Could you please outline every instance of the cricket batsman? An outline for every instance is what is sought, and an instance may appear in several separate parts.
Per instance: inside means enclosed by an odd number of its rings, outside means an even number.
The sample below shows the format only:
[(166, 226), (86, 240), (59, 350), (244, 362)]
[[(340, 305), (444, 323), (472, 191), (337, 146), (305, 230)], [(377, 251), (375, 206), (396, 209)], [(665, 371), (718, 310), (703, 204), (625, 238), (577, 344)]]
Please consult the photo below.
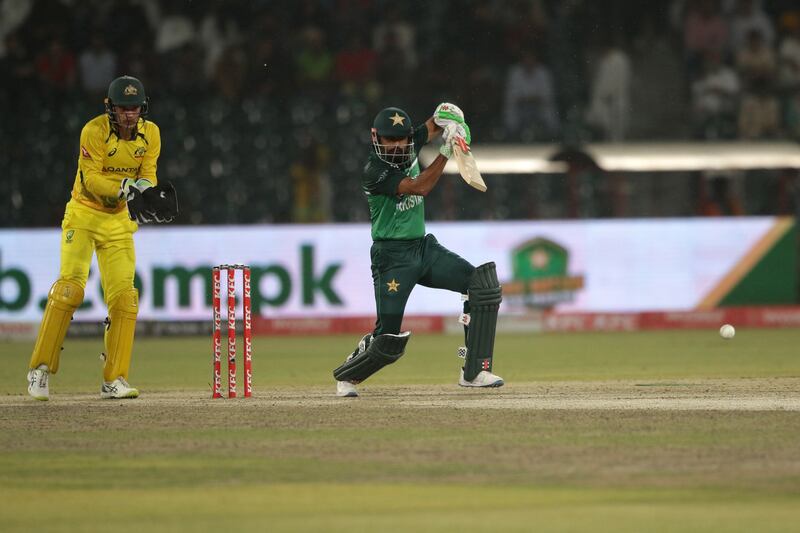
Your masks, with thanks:
[[(464, 325), (466, 346), (459, 349), (459, 355), (465, 358), (458, 384), (464, 387), (501, 387), (505, 382), (491, 371), (497, 318), (502, 297), (494, 263), (490, 262), (476, 267), (441, 245), (433, 235), (425, 232), (424, 199), (436, 185), (454, 149), (455, 140), (459, 137), (470, 143), (471, 136), (462, 111), (452, 103), (442, 103), (424, 124), (413, 128), (409, 115), (399, 108), (389, 107), (377, 113), (371, 130), (373, 149), (363, 170), (362, 187), (370, 208), (372, 237), (371, 266), (377, 313), (375, 329), (363, 337), (354, 351), (333, 373), (337, 383), (337, 396), (358, 397), (356, 385), (387, 365), (397, 361), (404, 353), (411, 334), (400, 330), (406, 304), (415, 284), (462, 293), (463, 307), (460, 322)], [(438, 155), (428, 168), (420, 172), (418, 153), (424, 145), (441, 134), (443, 140)]]
[(134, 287), (135, 255), (133, 236), (141, 222), (170, 222), (177, 214), (177, 197), (171, 184), (159, 186), (156, 172), (161, 146), (160, 131), (156, 124), (146, 120), (149, 102), (142, 82), (134, 77), (123, 76), (111, 81), (105, 101), (105, 112), (86, 123), (81, 132), (77, 171), (72, 192), (63, 217), (60, 250), (60, 275), (50, 289), (42, 320), (29, 365), (28, 392), (35, 400), (49, 400), (49, 375), (57, 373), (62, 346), (73, 314), (83, 301), (92, 255), (96, 253), (108, 315), (105, 324), (101, 399), (137, 398), (140, 392), (127, 383), (138, 310), (138, 290)]

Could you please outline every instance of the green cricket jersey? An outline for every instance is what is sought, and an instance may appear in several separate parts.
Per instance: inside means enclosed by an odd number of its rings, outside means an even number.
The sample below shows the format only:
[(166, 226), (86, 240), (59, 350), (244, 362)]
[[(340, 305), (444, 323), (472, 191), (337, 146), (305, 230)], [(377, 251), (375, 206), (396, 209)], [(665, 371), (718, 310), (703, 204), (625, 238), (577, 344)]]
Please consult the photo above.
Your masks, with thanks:
[(425, 234), (424, 209), (424, 197), (416, 195), (397, 195), (397, 188), (400, 181), (408, 176), (414, 178), (420, 174), (419, 162), (417, 156), (422, 148), (428, 141), (427, 125), (423, 124), (414, 129), (413, 139), (416, 152), (414, 161), (409, 168), (403, 169), (382, 161), (373, 151), (363, 171), (362, 182), (362, 189), (366, 195), (369, 204), (372, 228), (372, 237), (373, 241), (388, 240), (410, 240), (422, 238)]

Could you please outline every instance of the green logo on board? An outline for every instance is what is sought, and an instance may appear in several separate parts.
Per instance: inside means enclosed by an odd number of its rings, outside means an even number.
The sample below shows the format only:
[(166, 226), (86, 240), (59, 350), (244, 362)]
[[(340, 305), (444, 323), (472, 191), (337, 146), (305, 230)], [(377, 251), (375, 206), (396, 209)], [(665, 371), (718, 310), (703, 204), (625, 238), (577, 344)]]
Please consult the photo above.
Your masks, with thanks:
[(577, 291), (584, 288), (584, 275), (568, 275), (569, 253), (567, 249), (551, 240), (539, 237), (529, 240), (518, 246), (512, 252), (512, 262), (513, 280), (502, 283), (504, 299), (512, 306), (545, 309), (549, 309), (560, 303), (573, 301)]

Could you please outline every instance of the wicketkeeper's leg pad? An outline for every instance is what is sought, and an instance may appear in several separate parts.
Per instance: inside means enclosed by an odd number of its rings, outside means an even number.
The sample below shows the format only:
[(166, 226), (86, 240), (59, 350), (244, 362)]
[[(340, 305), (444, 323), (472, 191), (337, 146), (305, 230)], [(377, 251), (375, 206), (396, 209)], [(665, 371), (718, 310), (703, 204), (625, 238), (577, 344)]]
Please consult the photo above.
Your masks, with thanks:
[(109, 316), (107, 320), (104, 338), (105, 346), (104, 380), (109, 383), (119, 377), (127, 380), (129, 371), (138, 311), (138, 289), (130, 288), (118, 293), (109, 304)]
[(491, 262), (477, 267), (470, 279), (468, 292), (469, 296), (469, 313), (470, 317), (467, 329), (467, 351), (464, 372), (464, 380), (471, 381), (483, 370), (491, 371), (498, 313), (500, 304), (502, 300), (502, 290), (497, 277), (495, 263)]
[(382, 368), (397, 361), (403, 355), (411, 333), (407, 331), (399, 334), (384, 334), (373, 338), (364, 351), (357, 353), (350, 357), (339, 367), (333, 371), (334, 378), (338, 381), (347, 381), (358, 383), (363, 381)]
[(79, 283), (71, 280), (60, 279), (54, 283), (50, 290), (37, 339), (35, 344), (30, 363), (30, 368), (36, 368), (42, 364), (47, 365), (50, 372), (54, 374), (58, 371), (61, 350), (70, 322), (75, 311), (83, 303), (84, 289)]

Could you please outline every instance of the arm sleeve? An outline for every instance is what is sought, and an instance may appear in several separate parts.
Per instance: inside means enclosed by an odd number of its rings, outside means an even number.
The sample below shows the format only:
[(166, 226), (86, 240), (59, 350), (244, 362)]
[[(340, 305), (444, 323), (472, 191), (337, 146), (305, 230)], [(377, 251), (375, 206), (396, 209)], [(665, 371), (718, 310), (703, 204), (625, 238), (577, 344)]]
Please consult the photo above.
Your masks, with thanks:
[(153, 186), (158, 185), (156, 172), (157, 170), (157, 161), (160, 154), (161, 148), (160, 129), (153, 123), (149, 123), (152, 130), (148, 135), (147, 141), (148, 143), (148, 148), (143, 158), (139, 173), (139, 178), (143, 178), (149, 180)]
[(88, 125), (81, 131), (79, 166), (82, 184), (89, 192), (98, 197), (109, 197), (114, 198), (118, 197), (121, 180), (109, 180), (107, 175), (102, 170), (103, 166), (105, 143), (101, 138), (102, 132)]
[(416, 150), (418, 154), (424, 145), (428, 143), (428, 129), (427, 125), (424, 121), (423, 123), (416, 127), (414, 131), (413, 139)]
[(397, 194), (397, 189), (399, 184), (406, 176), (402, 170), (392, 168), (388, 166), (382, 166), (375, 168), (371, 165), (365, 169), (362, 184), (363, 190), (369, 195), (386, 195), (393, 196)]

